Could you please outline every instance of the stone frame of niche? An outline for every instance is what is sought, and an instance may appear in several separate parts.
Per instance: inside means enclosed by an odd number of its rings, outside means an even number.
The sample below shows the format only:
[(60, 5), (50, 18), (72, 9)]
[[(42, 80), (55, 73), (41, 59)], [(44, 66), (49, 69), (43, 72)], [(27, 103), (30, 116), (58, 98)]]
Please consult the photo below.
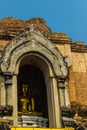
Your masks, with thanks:
[[(68, 71), (67, 67), (63, 59), (62, 55), (58, 49), (59, 48), (56, 48), (54, 44), (45, 37), (44, 37), (42, 33), (33, 26), (29, 27), (31, 28), (28, 28), (23, 32), (9, 42), (5, 48), (2, 55), (2, 60), (0, 68), (3, 73), (11, 73), (12, 75), (12, 84), (11, 91), (12, 93), (11, 106), (12, 104), (14, 109), (13, 112), (14, 125), (17, 126), (17, 116), (18, 118), (17, 109), (17, 75), (19, 71), (19, 67), (22, 59), (27, 56), (32, 56), (34, 60), (32, 60), (32, 65), (35, 58), (38, 59), (39, 59), (37, 65), (37, 66), (41, 66), (42, 72), (48, 75), (48, 79), (45, 78), (45, 82), (47, 87), (48, 110), (49, 116), (49, 127), (57, 128), (61, 128), (61, 119), (60, 106), (58, 84), (58, 79), (67, 77)], [(45, 67), (42, 66), (39, 61), (41, 60), (42, 61)], [(50, 84), (51, 85), (47, 85), (49, 80)], [(45, 72), (44, 70), (45, 68)], [(15, 96), (14, 94), (15, 92)]]

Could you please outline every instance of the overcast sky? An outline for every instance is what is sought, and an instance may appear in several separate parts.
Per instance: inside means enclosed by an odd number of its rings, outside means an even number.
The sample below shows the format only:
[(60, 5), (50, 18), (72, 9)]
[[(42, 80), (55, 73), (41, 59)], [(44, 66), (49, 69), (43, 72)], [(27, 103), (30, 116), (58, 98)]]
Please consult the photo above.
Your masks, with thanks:
[(47, 24), (52, 31), (53, 32), (64, 32), (71, 38), (73, 42), (78, 41), (83, 41), (87, 43), (87, 0), (0, 0), (0, 19), (1, 19), (5, 17), (15, 17), (19, 19), (26, 20), (27, 20), (34, 17), (40, 17), (44, 18)]

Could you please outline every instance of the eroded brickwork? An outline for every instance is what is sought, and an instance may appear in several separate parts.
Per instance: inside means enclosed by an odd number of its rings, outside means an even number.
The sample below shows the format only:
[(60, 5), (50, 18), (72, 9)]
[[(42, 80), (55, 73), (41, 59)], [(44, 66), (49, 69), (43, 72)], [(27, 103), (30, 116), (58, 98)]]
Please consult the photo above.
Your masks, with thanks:
[[(58, 44), (56, 45), (62, 54), (64, 56), (65, 56), (69, 55), (71, 59), (72, 63), (72, 65), (69, 70), (69, 86), (70, 98), (71, 102), (79, 103), (80, 104), (84, 106), (86, 105), (87, 107), (87, 100), (86, 102), (87, 94), (87, 53), (83, 52), (79, 52), (78, 53), (79, 49), (76, 51), (72, 51), (70, 46), (72, 45), (69, 44)], [(81, 43), (75, 43), (79, 45), (80, 45), (80, 50), (81, 48)], [(83, 48), (83, 43), (82, 46)]]
[[(76, 102), (78, 102), (78, 103), (83, 105), (87, 105), (87, 100), (86, 102), (87, 94), (87, 67), (86, 63), (87, 65), (86, 61), (87, 63), (86, 58), (86, 54), (79, 52), (73, 52), (72, 55), (72, 67), (70, 76), (71, 80), (70, 78), (71, 82), (70, 80), (71, 83), (73, 82), (74, 89), (76, 90), (75, 95), (76, 93)], [(72, 97), (71, 99), (73, 102), (73, 96), (74, 96), (71, 92)], [(72, 89), (72, 87), (70, 83), (70, 89)], [(73, 78), (74, 79), (71, 78), (72, 76)]]

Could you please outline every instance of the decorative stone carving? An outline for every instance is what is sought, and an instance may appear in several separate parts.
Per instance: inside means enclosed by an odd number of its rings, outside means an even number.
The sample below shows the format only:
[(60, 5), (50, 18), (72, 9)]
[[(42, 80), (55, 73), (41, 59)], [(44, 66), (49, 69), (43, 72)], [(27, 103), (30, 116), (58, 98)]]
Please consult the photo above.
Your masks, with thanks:
[(66, 56), (65, 58), (64, 56), (64, 60), (67, 66), (68, 67), (69, 67), (73, 64), (72, 63), (70, 56)]
[(42, 33), (33, 26), (29, 26), (31, 27), (27, 30), (26, 30), (18, 36), (16, 37), (10, 42), (9, 43), (4, 50), (2, 57), (1, 66), (1, 70), (4, 72), (8, 72), (13, 73), (15, 69), (16, 64), (21, 56), (25, 55), (26, 53), (29, 54), (32, 52), (32, 53), (37, 55), (39, 56), (37, 57), (42, 56), (43, 59), (44, 57), (46, 61), (47, 59), (48, 64), (51, 64), (52, 65), (56, 76), (62, 76), (66, 77), (67, 75), (67, 67), (63, 60), (63, 58), (60, 52), (59, 51), (52, 42), (51, 42), (45, 37), (44, 37)]

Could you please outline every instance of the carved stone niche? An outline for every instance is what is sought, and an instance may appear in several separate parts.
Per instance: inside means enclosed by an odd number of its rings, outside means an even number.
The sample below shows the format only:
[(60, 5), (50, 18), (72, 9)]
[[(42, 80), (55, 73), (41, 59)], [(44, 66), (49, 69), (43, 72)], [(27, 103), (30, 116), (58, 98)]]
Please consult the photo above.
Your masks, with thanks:
[(4, 73), (5, 85), (5, 86), (10, 85), (12, 85), (12, 75), (9, 73)]

